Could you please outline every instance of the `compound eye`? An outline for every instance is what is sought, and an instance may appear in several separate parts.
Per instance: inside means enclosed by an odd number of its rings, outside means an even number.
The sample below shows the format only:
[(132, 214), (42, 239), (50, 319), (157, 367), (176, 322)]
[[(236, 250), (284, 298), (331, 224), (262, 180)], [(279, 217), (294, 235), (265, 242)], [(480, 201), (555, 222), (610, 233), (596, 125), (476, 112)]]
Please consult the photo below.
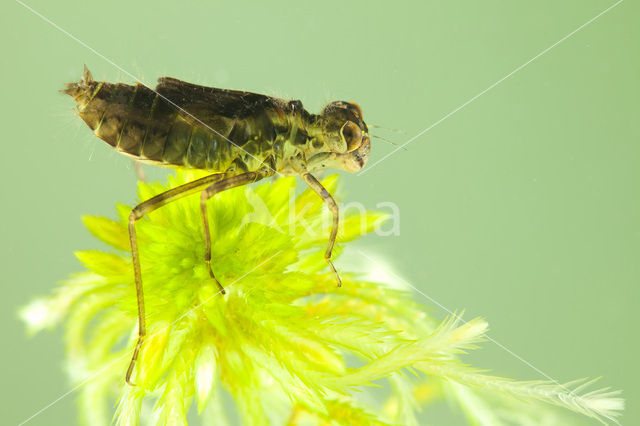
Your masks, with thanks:
[(358, 125), (351, 121), (347, 121), (342, 127), (340, 131), (342, 138), (345, 142), (347, 146), (347, 152), (353, 151), (359, 148), (362, 143), (362, 134), (361, 130)]

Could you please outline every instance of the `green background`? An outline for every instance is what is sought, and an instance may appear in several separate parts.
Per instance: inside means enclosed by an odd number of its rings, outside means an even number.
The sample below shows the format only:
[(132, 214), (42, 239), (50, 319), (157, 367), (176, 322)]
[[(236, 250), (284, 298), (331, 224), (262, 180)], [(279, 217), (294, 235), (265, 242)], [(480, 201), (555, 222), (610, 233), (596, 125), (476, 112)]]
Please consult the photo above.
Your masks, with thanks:
[[(466, 106), (360, 177), (343, 173), (347, 201), (358, 201), (373, 209), (381, 201), (397, 202), (402, 216), (399, 237), (368, 237), (355, 245), (382, 259), (395, 271), (450, 310), (465, 309), (465, 319), (483, 315), (491, 325), (490, 336), (557, 381), (602, 376), (599, 385), (622, 389), (629, 403), (622, 424), (640, 424), (638, 341), (640, 257), (639, 149), (640, 77), (638, 3), (626, 0)], [(354, 100), (361, 104), (368, 122), (405, 131), (380, 134), (402, 144), (615, 3), (598, 0), (547, 1), (349, 2), (344, 1), (296, 2), (108, 2), (27, 0), (32, 8), (150, 86), (163, 74), (211, 86), (248, 90), (299, 99), (313, 112), (333, 99)], [(73, 101), (57, 92), (66, 82), (79, 80), (85, 62), (98, 80), (133, 82), (132, 78), (15, 1), (7, 0), (0, 7), (0, 44), (2, 48), (1, 233), (1, 266), (0, 325), (2, 333), (0, 405), (3, 425), (21, 422), (71, 389), (62, 368), (63, 346), (61, 331), (27, 338), (15, 312), (35, 296), (50, 293), (56, 282), (80, 268), (71, 251), (101, 247), (81, 226), (82, 214), (113, 215), (115, 202), (134, 202), (135, 175), (130, 162), (96, 138), (73, 112)], [(523, 379), (543, 379), (540, 373), (489, 341), (468, 360), (499, 375)], [(70, 424), (76, 420), (73, 393), (53, 405), (29, 422), (34, 425)], [(435, 424), (463, 424), (462, 417), (443, 406), (424, 413), (423, 420)], [(375, 139), (370, 165), (395, 147)], [(151, 177), (161, 178), (167, 171), (146, 168)], [(447, 313), (434, 305), (433, 314), (441, 318)], [(575, 424), (596, 424), (574, 416)]]

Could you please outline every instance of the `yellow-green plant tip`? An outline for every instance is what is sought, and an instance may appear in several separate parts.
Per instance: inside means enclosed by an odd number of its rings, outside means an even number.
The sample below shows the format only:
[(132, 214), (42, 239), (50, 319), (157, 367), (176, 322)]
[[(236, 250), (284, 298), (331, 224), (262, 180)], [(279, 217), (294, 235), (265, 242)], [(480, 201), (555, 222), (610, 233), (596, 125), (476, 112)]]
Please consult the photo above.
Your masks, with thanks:
[[(204, 264), (205, 243), (198, 196), (190, 196), (155, 211), (136, 223), (145, 298), (147, 333), (132, 377), (135, 387), (124, 384), (125, 372), (137, 338), (137, 304), (129, 244), (128, 219), (132, 207), (117, 203), (114, 219), (86, 215), (83, 220), (89, 231), (106, 244), (106, 251), (86, 250), (74, 253), (86, 269), (61, 283), (52, 296), (35, 300), (19, 312), (30, 334), (64, 322), (68, 372), (74, 385), (84, 383), (78, 390), (81, 423), (89, 425), (186, 424), (191, 415), (200, 415), (203, 424), (226, 424), (225, 402), (231, 396), (243, 424), (334, 424), (355, 425), (418, 424), (420, 406), (444, 396), (458, 403), (472, 424), (526, 423), (534, 411), (551, 424), (564, 424), (551, 406), (560, 406), (603, 421), (615, 421), (624, 404), (615, 391), (585, 391), (584, 382), (561, 385), (544, 382), (523, 382), (491, 376), (461, 362), (458, 356), (477, 347), (489, 325), (481, 318), (465, 321), (455, 314), (439, 323), (397, 283), (366, 280), (363, 273), (337, 261), (344, 286), (339, 288), (323, 257), (329, 233), (330, 214), (313, 190), (296, 191), (296, 179), (286, 178), (218, 193), (207, 205), (211, 228), (213, 270), (227, 292), (222, 296)], [(386, 213), (346, 208), (343, 214), (334, 260), (350, 245), (341, 244), (378, 229), (387, 217)], [(170, 188), (203, 176), (201, 172), (179, 171), (167, 184), (139, 183), (138, 198), (143, 201)], [(323, 184), (333, 194), (340, 193), (338, 176), (325, 177)], [(386, 397), (378, 390), (385, 385)]]
[(95, 237), (117, 249), (122, 250), (129, 250), (129, 241), (126, 234), (122, 233), (121, 225), (109, 219), (103, 217), (87, 216), (83, 216), (83, 223)]
[(106, 277), (116, 277), (121, 278), (131, 272), (130, 263), (128, 262), (120, 256), (115, 254), (102, 252), (97, 250), (86, 250), (82, 251), (76, 251), (74, 254), (87, 270), (91, 270), (97, 274)]

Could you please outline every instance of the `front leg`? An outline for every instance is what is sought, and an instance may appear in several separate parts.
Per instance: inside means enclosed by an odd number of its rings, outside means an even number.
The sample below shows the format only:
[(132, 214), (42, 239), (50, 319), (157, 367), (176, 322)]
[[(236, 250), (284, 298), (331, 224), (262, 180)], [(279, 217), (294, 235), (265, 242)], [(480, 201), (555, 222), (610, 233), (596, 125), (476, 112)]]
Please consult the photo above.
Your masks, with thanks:
[(339, 224), (339, 209), (337, 204), (331, 195), (314, 176), (307, 172), (301, 175), (302, 179), (321, 197), (331, 212), (332, 212), (333, 218), (332, 228), (324, 258), (333, 272), (337, 281), (338, 287), (341, 287), (341, 280), (339, 275), (331, 260), (332, 251), (334, 246), (337, 235)]

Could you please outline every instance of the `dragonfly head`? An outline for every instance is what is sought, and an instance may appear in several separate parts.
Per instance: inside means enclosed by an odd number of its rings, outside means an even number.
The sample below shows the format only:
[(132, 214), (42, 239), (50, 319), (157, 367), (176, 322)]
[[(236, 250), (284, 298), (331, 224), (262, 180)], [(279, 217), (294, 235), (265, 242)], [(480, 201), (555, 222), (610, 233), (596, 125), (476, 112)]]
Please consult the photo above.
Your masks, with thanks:
[(356, 172), (362, 169), (368, 160), (370, 149), (370, 142), (367, 126), (363, 120), (363, 113), (358, 104), (351, 102), (335, 101), (328, 104), (319, 115), (317, 122), (324, 139), (325, 145), (331, 155), (323, 161), (326, 167), (341, 169), (351, 172)]

